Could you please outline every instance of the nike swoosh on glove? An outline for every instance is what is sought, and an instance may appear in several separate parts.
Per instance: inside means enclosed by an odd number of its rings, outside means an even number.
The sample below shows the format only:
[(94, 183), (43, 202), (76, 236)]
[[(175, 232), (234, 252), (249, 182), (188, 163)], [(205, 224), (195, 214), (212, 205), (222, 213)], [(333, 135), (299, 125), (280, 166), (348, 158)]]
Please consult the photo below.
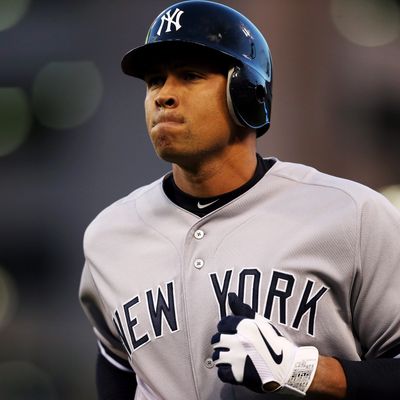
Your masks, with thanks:
[(218, 369), (218, 376), (224, 382), (243, 385), (256, 392), (267, 392), (273, 381), (274, 392), (301, 396), (305, 395), (314, 377), (318, 361), (318, 350), (312, 346), (298, 347), (287, 339), (266, 319), (252, 310), (250, 306), (242, 302), (235, 293), (229, 293), (228, 298), (233, 315), (225, 316), (218, 324), (218, 332), (212, 338), (211, 342), (214, 348), (213, 359)]

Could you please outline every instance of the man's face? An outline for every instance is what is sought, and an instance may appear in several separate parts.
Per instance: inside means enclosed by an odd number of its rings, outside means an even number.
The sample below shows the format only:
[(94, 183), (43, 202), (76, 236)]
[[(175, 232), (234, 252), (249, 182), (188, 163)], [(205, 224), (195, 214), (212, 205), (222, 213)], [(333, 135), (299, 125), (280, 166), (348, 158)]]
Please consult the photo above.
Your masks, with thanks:
[(154, 147), (159, 157), (169, 162), (184, 166), (193, 166), (209, 157), (216, 157), (228, 146), (232, 139), (234, 130), (237, 129), (229, 114), (226, 98), (226, 91), (227, 79), (226, 75), (217, 64), (198, 56), (185, 56), (163, 65), (157, 66), (146, 74), (145, 79), (147, 86), (147, 92), (145, 100), (145, 108), (147, 128)]

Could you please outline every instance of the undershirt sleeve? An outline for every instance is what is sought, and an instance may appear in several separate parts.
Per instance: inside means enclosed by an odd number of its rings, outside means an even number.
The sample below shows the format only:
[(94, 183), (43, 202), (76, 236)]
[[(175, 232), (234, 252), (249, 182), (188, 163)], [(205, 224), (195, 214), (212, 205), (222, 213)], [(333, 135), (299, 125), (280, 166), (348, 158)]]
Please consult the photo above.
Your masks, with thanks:
[(99, 351), (96, 364), (96, 384), (98, 400), (132, 400), (134, 397), (137, 385), (135, 375), (133, 371), (123, 370), (110, 363)]
[(351, 400), (368, 399), (391, 400), (397, 399), (399, 395), (400, 359), (400, 358), (387, 359), (382, 358), (360, 361), (351, 361), (338, 359), (344, 370), (347, 382), (347, 394), (346, 399)]

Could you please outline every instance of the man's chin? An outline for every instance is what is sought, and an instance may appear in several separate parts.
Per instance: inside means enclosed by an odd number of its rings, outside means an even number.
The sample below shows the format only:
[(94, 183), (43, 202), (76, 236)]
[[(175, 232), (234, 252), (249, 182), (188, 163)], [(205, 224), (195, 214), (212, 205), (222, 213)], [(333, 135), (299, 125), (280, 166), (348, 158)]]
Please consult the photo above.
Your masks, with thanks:
[(175, 162), (180, 159), (184, 156), (178, 152), (174, 149), (168, 146), (163, 146), (162, 148), (158, 148), (157, 147), (156, 152), (159, 158), (167, 162), (173, 163), (177, 163)]
[(194, 157), (193, 154), (186, 153), (181, 151), (177, 151), (176, 149), (169, 147), (165, 147), (161, 149), (157, 149), (157, 153), (158, 157), (164, 161), (175, 164), (180, 165), (185, 165), (194, 161)]

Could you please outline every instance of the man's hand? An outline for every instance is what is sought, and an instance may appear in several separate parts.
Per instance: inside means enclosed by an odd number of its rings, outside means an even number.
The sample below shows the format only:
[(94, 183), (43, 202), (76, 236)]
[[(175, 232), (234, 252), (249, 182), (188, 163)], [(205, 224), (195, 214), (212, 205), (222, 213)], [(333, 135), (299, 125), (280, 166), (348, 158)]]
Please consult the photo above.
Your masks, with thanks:
[(233, 315), (225, 317), (218, 323), (218, 332), (213, 336), (211, 341), (214, 349), (213, 358), (218, 368), (218, 375), (222, 381), (234, 384), (241, 384), (256, 392), (277, 391), (281, 393), (304, 396), (312, 381), (318, 364), (318, 350), (313, 346), (299, 347), (288, 340), (266, 319), (252, 310), (249, 306), (241, 301), (235, 293), (229, 293), (228, 298)]

